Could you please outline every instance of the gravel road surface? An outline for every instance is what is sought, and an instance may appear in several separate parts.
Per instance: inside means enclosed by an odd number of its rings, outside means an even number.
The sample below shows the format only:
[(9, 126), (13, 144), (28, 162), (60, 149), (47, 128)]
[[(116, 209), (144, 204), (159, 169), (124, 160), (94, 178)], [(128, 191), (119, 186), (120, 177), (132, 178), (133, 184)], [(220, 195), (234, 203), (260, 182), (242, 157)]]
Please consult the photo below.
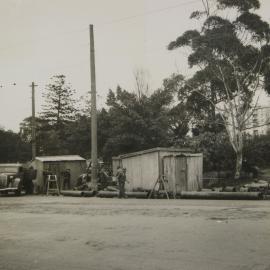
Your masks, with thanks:
[(147, 200), (125, 199), (85, 198), (47, 196), (23, 196), (21, 197), (0, 197), (0, 269), (7, 270), (72, 270), (76, 269), (89, 270), (136, 270), (140, 269), (153, 270), (233, 270), (270, 270), (270, 201), (217, 201), (195, 200)]

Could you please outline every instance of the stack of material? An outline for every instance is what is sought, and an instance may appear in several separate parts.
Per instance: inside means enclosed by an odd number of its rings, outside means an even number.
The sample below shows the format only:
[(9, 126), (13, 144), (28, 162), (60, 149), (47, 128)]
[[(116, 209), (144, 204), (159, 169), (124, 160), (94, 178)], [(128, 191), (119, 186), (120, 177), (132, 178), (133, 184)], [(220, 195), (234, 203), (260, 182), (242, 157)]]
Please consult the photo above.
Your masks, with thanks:
[(82, 196), (85, 197), (93, 197), (95, 195), (95, 191), (91, 190), (92, 191), (82, 191)]
[[(119, 193), (118, 191), (99, 191), (97, 194), (98, 197), (107, 198), (109, 198), (118, 197)], [(127, 192), (125, 193), (127, 198), (142, 198), (146, 199), (148, 195), (148, 192)]]
[(97, 193), (97, 197), (105, 198), (109, 198), (118, 197), (119, 192), (115, 191), (108, 191), (102, 190), (104, 191), (100, 191)]
[(70, 190), (65, 190), (61, 191), (61, 193), (63, 196), (81, 197), (91, 197), (95, 195), (95, 192), (93, 191), (86, 191)]
[(72, 190), (64, 190), (60, 192), (62, 193), (61, 194), (64, 196), (81, 197), (83, 192), (82, 191)]
[(256, 182), (254, 182), (244, 185), (244, 188), (247, 188), (248, 191), (251, 191), (264, 192), (265, 194), (269, 192), (270, 188), (270, 186), (268, 182), (263, 180), (259, 180)]
[(214, 191), (206, 192), (198, 191), (200, 192), (192, 192), (184, 191), (180, 193), (180, 198), (183, 199), (207, 199), (234, 200), (258, 200), (263, 199), (263, 194), (260, 192), (218, 192)]

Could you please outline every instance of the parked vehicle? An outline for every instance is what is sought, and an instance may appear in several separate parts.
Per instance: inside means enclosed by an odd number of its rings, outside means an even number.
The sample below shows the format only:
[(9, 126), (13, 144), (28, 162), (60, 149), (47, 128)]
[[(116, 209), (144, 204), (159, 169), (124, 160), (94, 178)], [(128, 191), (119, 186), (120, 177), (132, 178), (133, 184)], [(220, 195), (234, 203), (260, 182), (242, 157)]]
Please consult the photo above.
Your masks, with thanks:
[(0, 164), (0, 194), (4, 194), (13, 193), (18, 196), (21, 194), (23, 183), (22, 184), (22, 179), (23, 171), (22, 164), (17, 163), (11, 164)]

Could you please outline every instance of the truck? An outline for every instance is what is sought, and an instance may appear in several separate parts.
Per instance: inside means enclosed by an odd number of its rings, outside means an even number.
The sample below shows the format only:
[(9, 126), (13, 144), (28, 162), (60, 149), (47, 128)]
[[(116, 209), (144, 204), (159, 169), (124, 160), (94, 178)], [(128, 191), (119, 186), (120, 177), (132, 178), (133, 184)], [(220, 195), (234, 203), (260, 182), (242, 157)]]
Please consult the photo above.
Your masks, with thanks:
[(23, 170), (22, 164), (18, 163), (10, 163), (6, 164), (0, 164), (0, 194), (6, 194), (13, 193), (18, 196), (21, 194), (22, 188), (23, 187), (22, 178), (20, 175)]

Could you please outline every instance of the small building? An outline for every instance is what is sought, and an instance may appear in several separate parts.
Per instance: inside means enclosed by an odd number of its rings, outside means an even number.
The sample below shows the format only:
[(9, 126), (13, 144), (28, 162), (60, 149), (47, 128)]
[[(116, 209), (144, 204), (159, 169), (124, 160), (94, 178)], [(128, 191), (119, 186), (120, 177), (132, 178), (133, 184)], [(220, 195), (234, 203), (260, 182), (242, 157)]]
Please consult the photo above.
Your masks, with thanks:
[(87, 167), (86, 164), (86, 160), (78, 155), (65, 155), (61, 156), (40, 156), (36, 157), (34, 161), (30, 164), (37, 170), (37, 176), (36, 181), (38, 191), (44, 191), (44, 187), (45, 181), (43, 172), (49, 171), (53, 174), (57, 175), (58, 180), (60, 187), (62, 187), (63, 177), (63, 173), (66, 169), (70, 169), (71, 179), (71, 189), (76, 185), (76, 181), (79, 176), (80, 175), (86, 172)]
[[(142, 151), (121, 155), (112, 159), (113, 163), (113, 172), (115, 176), (117, 166), (121, 166), (127, 170), (126, 174), (128, 182), (125, 187), (128, 191), (141, 189), (144, 190), (151, 190), (160, 176), (165, 175), (171, 183), (169, 183), (169, 191), (173, 192), (180, 189), (179, 183), (186, 181), (188, 182), (187, 187), (191, 190), (197, 190), (197, 186), (192, 184), (191, 183), (192, 179), (197, 179), (193, 181), (202, 181), (202, 154), (192, 154), (190, 149), (164, 148), (159, 147)], [(181, 173), (179, 170), (182, 170), (180, 166), (176, 166), (177, 162), (173, 162), (169, 157), (178, 157), (179, 161), (181, 155), (184, 155), (187, 163), (187, 180), (179, 180)], [(191, 164), (195, 164), (196, 168), (196, 172), (193, 176)], [(177, 170), (177, 174), (172, 173)], [(184, 189), (184, 185), (180, 188)]]

